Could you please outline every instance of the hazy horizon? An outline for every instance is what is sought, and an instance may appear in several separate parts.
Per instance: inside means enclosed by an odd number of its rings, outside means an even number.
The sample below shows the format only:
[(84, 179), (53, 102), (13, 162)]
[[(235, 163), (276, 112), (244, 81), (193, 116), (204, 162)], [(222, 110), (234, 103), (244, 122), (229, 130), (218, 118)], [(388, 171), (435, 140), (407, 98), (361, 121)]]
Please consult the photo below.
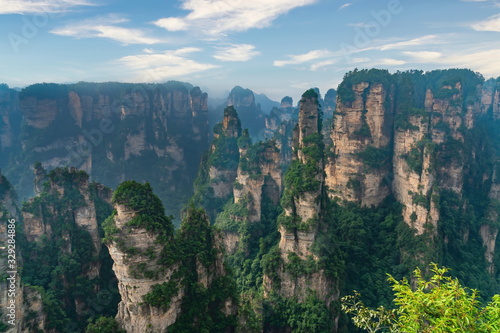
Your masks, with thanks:
[(0, 12), (2, 29), (6, 32), (0, 42), (2, 70), (0, 81), (12, 87), (21, 87), (40, 82), (73, 83), (81, 81), (98, 82), (164, 82), (170, 80), (184, 81), (199, 86), (213, 98), (225, 98), (232, 87), (239, 85), (278, 101), (287, 94), (296, 100), (308, 88), (318, 87), (323, 95), (330, 88), (336, 88), (346, 72), (355, 68), (383, 68), (392, 72), (411, 69), (469, 68), (480, 72), (487, 78), (500, 76), (500, 63), (491, 60), (499, 58), (500, 7), (496, 0), (449, 0), (437, 2), (403, 0), (367, 1), (284, 0), (269, 2), (261, 0), (251, 2), (220, 0), (210, 2), (198, 0), (164, 1), (152, 0), (145, 3), (111, 0), (4, 0)]

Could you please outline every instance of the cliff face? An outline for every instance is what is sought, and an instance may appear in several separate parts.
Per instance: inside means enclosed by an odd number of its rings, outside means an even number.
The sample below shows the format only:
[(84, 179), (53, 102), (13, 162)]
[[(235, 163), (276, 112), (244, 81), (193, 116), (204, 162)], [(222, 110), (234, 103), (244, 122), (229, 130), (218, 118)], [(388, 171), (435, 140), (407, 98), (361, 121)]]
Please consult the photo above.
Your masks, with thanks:
[[(418, 115), (409, 116), (411, 125), (404, 129), (400, 129), (396, 132), (394, 148), (394, 180), (393, 187), (396, 198), (405, 205), (403, 215), (406, 223), (417, 229), (417, 234), (425, 233), (425, 224), (429, 223), (436, 230), (439, 217), (439, 213), (436, 206), (436, 200), (429, 200), (434, 195), (438, 195), (436, 188), (443, 190), (450, 190), (461, 196), (463, 184), (463, 162), (453, 157), (445, 159), (440, 158), (442, 154), (434, 151), (436, 146), (441, 146), (443, 151), (448, 149), (447, 145), (452, 141), (463, 143), (465, 138), (459, 128), (467, 128), (464, 117), (471, 118), (469, 114), (470, 108), (463, 118), (461, 109), (465, 99), (458, 83), (454, 87), (446, 86), (440, 89), (447, 90), (457, 90), (450, 98), (435, 98), (431, 90), (427, 89), (424, 104), (424, 112)], [(472, 127), (471, 120), (469, 120), (468, 129)], [(460, 150), (455, 152), (461, 154)]]
[(240, 162), (236, 182), (238, 185), (234, 186), (233, 192), (234, 196), (234, 202), (237, 203), (243, 200), (247, 201), (247, 206), (248, 213), (247, 218), (249, 222), (261, 221), (261, 207), (263, 195), (268, 199), (276, 206), (279, 202), (282, 186), (282, 180), (279, 150), (273, 140), (265, 143), (258, 143), (248, 149), (240, 146)]
[(180, 312), (180, 300), (183, 296), (182, 289), (171, 298), (169, 310), (165, 310), (145, 304), (143, 298), (149, 292), (153, 286), (168, 280), (172, 277), (172, 273), (179, 267), (173, 267), (165, 272), (156, 261), (150, 259), (160, 257), (163, 246), (159, 244), (155, 235), (142, 228), (128, 227), (127, 223), (138, 215), (135, 211), (123, 205), (117, 204), (115, 208), (116, 212), (114, 219), (115, 226), (121, 232), (116, 237), (117, 242), (110, 242), (108, 246), (110, 254), (114, 262), (113, 269), (119, 282), (118, 286), (121, 298), (118, 308), (117, 320), (127, 332), (164, 332), (168, 326), (174, 323)]
[(254, 93), (249, 89), (245, 89), (239, 86), (235, 86), (231, 91), (226, 102), (228, 107), (233, 106), (237, 110), (243, 126), (248, 129), (251, 137), (256, 138), (261, 138), (265, 127), (265, 114), (261, 111), (260, 105), (256, 105)]
[(344, 200), (358, 202), (365, 206), (377, 205), (381, 203), (390, 192), (388, 180), (390, 170), (386, 167), (389, 161), (392, 136), (393, 115), (392, 86), (378, 83), (361, 82), (351, 86), (353, 96), (347, 101), (339, 101), (334, 117), (333, 128), (331, 134), (333, 144), (326, 168), (326, 184), (331, 198), (338, 197)]
[(222, 206), (232, 194), (233, 188), (233, 184), (237, 176), (237, 172), (239, 160), (238, 140), (242, 133), (241, 122), (238, 115), (234, 107), (227, 107), (224, 111), (223, 121), (214, 127), (214, 139), (211, 144), (210, 150), (204, 157), (201, 164), (196, 186), (193, 202), (204, 207), (213, 221), (215, 217), (222, 209)]
[[(361, 77), (353, 83), (353, 78), (360, 74), (355, 73), (338, 88), (342, 93), (336, 109), (331, 137), (333, 144), (328, 164), (326, 168), (326, 181), (330, 197), (338, 197), (344, 200), (358, 202), (365, 206), (378, 205), (391, 193), (404, 205), (403, 213), (406, 223), (415, 228), (418, 234), (423, 233), (425, 224), (429, 223), (436, 228), (439, 215), (434, 201), (430, 201), (434, 186), (442, 190), (450, 190), (460, 195), (462, 190), (464, 165), (458, 158), (449, 158), (442, 156), (453, 149), (453, 142), (464, 143), (464, 131), (470, 130), (474, 125), (474, 114), (479, 112), (480, 106), (477, 96), (464, 96), (460, 82), (435, 88), (439, 96), (435, 96), (430, 88), (421, 87), (417, 89), (407, 74), (402, 74), (402, 78), (395, 79), (387, 73), (377, 72), (379, 76), (375, 81), (363, 81)], [(415, 96), (414, 90), (422, 90), (426, 93)], [(394, 100), (395, 92), (394, 87), (396, 83), (398, 99)], [(441, 152), (436, 152), (437, 146)]]
[(0, 84), (0, 152), (2, 156), (0, 163), (0, 168), (4, 170), (11, 155), (16, 149), (20, 149), (19, 144), (19, 133), (21, 118), (21, 114), (19, 108), (18, 92), (5, 85)]
[[(110, 190), (97, 183), (89, 183), (88, 176), (85, 172), (72, 169), (55, 169), (46, 175), (46, 181), (40, 191), (40, 195), (25, 203), (22, 210), (23, 230), (19, 230), (18, 243), (24, 256), (22, 282), (33, 286), (19, 288), (25, 295), (23, 296), (24, 318), (31, 310), (40, 320), (34, 322), (32, 315), (21, 325), (30, 331), (37, 327), (49, 332), (60, 332), (66, 329), (83, 329), (92, 313), (113, 314), (117, 301), (117, 293), (113, 293), (113, 278), (108, 252), (101, 244), (100, 224), (110, 212)], [(36, 169), (42, 174), (47, 173), (39, 164)], [(99, 298), (106, 294), (105, 301)]]
[(263, 211), (267, 210), (269, 205), (279, 205), (282, 187), (282, 173), (280, 159), (280, 153), (274, 141), (260, 142), (252, 145), (246, 129), (239, 141), (240, 162), (238, 167), (236, 179), (233, 188), (233, 199), (224, 207), (224, 211), (217, 217), (217, 225), (224, 233), (224, 238), (226, 253), (233, 254), (238, 249), (248, 254), (249, 246), (247, 237), (243, 237), (244, 242), (240, 244), (241, 231), (249, 229), (254, 230), (250, 238), (255, 239), (266, 235), (270, 226), (263, 222)]
[(44, 167), (74, 166), (84, 170), (98, 181), (114, 188), (125, 178), (164, 184), (159, 190), (160, 198), (170, 203), (168, 212), (177, 215), (177, 211), (192, 193), (191, 189), (202, 153), (208, 148), (208, 116), (207, 95), (197, 87), (193, 88), (180, 83), (171, 82), (162, 85), (138, 85), (114, 83), (93, 84), (89, 83), (80, 83), (72, 85), (38, 84), (26, 88), (19, 94), (19, 104), (25, 123), (22, 129), (22, 148), (25, 153), (17, 165), (10, 165), (7, 171), (23, 191), (21, 195), (26, 197), (28, 184), (22, 183), (28, 178), (29, 166), (39, 160)]
[[(216, 313), (226, 317), (235, 315), (235, 305), (231, 294), (222, 292), (214, 296), (193, 294), (197, 285), (211, 292), (227, 276), (221, 251), (222, 243), (219, 236), (211, 231), (207, 217), (202, 211), (191, 209), (187, 212), (178, 235), (174, 238), (172, 221), (164, 216), (162, 204), (154, 194), (148, 184), (144, 185), (133, 182), (123, 182), (114, 194), (115, 212), (105, 223), (106, 239), (114, 264), (113, 269), (118, 279), (118, 286), (122, 300), (119, 305), (116, 319), (127, 332), (164, 332), (171, 327), (197, 327), (197, 320), (202, 322), (201, 326), (205, 325), (205, 315)], [(194, 307), (192, 300), (208, 306), (195, 313), (180, 311), (186, 308)]]
[(323, 111), (323, 115), (325, 119), (331, 119), (336, 109), (337, 97), (337, 91), (334, 89), (329, 89), (326, 93), (324, 99), (324, 101), (322, 107)]
[(498, 214), (495, 208), (486, 208), (479, 201), (492, 204), (498, 200), (494, 165), (498, 159), (498, 139), (495, 133), (498, 104), (498, 84), (493, 79), (483, 84), (481, 75), (465, 70), (436, 71), (427, 73), (413, 71), (391, 75), (384, 71), (371, 70), (350, 72), (339, 87), (331, 135), (331, 144), (325, 169), (327, 190), (330, 197), (358, 203), (364, 206), (378, 206), (391, 194), (402, 206), (403, 219), (415, 235), (425, 235), (428, 248), (443, 250), (445, 261), (457, 266), (462, 259), (452, 248), (472, 249), (476, 246), (484, 246), (485, 267), (490, 274), (495, 273), (494, 260), (495, 246), (498, 230), (495, 226)]
[[(298, 124), (294, 136), (295, 158), (285, 176), (285, 186), (283, 198), (281, 202), (284, 210), (282, 214), (278, 219), (280, 238), (278, 247), (280, 255), (281, 266), (278, 272), (279, 279), (265, 278), (265, 286), (267, 293), (276, 288), (281, 296), (287, 298), (295, 298), (304, 303), (310, 290), (314, 290), (316, 296), (328, 306), (333, 299), (333, 284), (317, 266), (318, 257), (311, 249), (322, 227), (323, 193), (325, 182), (324, 177), (323, 150), (318, 95), (314, 90), (308, 90), (302, 97), (300, 103)], [(299, 267), (316, 267), (307, 273)]]
[(293, 154), (292, 150), (293, 142), (293, 132), (298, 120), (298, 109), (293, 107), (293, 102), (292, 98), (287, 96), (282, 99), (280, 108), (275, 107), (271, 110), (270, 114), (265, 116), (265, 126), (264, 137), (267, 139), (273, 138), (276, 142), (277, 146), (281, 154), (282, 165), (287, 165), (291, 162)]

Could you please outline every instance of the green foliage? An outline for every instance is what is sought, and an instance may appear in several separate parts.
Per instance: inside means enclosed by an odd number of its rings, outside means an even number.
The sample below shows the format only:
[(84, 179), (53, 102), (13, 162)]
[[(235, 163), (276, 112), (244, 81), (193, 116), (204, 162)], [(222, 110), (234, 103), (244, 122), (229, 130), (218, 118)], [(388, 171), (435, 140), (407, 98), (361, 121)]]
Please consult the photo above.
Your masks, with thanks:
[(247, 149), (251, 147), (249, 146), (252, 146), (252, 141), (249, 134), (248, 129), (244, 129), (242, 135), (238, 138), (237, 143), (238, 147), (243, 149)]
[(125, 333), (126, 331), (119, 328), (119, 326), (115, 319), (111, 317), (100, 317), (93, 323), (89, 323), (85, 330), (85, 333)]
[(35, 288), (40, 292), (43, 306), (43, 310), (47, 317), (45, 327), (49, 329), (60, 329), (66, 326), (70, 322), (65, 311), (63, 302), (57, 298), (54, 291), (45, 292), (44, 288)]
[(317, 162), (322, 161), (324, 148), (323, 137), (321, 133), (315, 133), (310, 135), (303, 138), (303, 146), (302, 151), (305, 156), (312, 161)]
[(125, 181), (119, 186), (113, 194), (113, 203), (122, 204), (134, 210), (137, 214), (128, 224), (131, 226), (144, 228), (148, 231), (158, 234), (159, 239), (166, 240), (173, 235), (173, 226), (170, 218), (165, 216), (164, 208), (162, 203), (154, 193), (149, 183), (141, 184), (134, 181)]
[(363, 164), (367, 167), (368, 170), (376, 169), (386, 165), (390, 160), (391, 152), (389, 147), (377, 148), (373, 146), (368, 146), (362, 151), (356, 153), (356, 157), (362, 160)]
[(362, 292), (364, 300), (371, 305), (379, 303), (389, 304), (391, 299), (390, 288), (383, 283), (387, 271), (397, 276), (401, 276), (405, 273), (405, 269), (401, 262), (400, 252), (393, 249), (399, 249), (397, 227), (404, 224), (401, 214), (401, 207), (389, 198), (377, 208), (364, 208), (357, 204), (350, 202), (339, 203), (331, 202), (327, 205), (324, 219), (328, 222), (328, 229), (318, 234), (313, 252), (319, 257), (318, 265), (330, 277), (341, 281), (341, 293), (349, 293), (355, 290)]
[[(232, 170), (236, 171), (240, 162), (239, 147), (244, 148), (250, 147), (251, 141), (248, 131), (244, 131), (241, 136), (237, 137), (233, 135), (241, 133), (241, 125), (236, 110), (232, 106), (225, 109), (225, 116), (231, 117), (228, 126), (225, 131), (222, 121), (214, 127), (214, 132), (216, 136), (212, 142), (210, 151), (206, 152), (202, 157), (197, 177), (194, 183), (195, 192), (190, 201), (190, 205), (200, 206), (206, 209), (212, 221), (215, 221), (216, 216), (220, 212), (227, 201), (229, 197), (221, 198), (215, 197), (212, 185), (219, 181), (231, 182), (231, 179), (211, 179), (210, 174), (210, 169), (213, 168), (223, 171)], [(237, 133), (226, 133), (230, 126)]]
[(174, 324), (168, 328), (168, 332), (221, 332), (236, 325), (235, 316), (225, 316), (222, 310), (226, 301), (231, 298), (235, 302), (235, 284), (233, 278), (226, 275), (220, 276), (216, 275), (207, 289), (199, 281), (199, 264), (201, 263), (209, 275), (215, 268), (215, 262), (218, 257), (218, 251), (214, 243), (214, 235), (207, 216), (204, 210), (195, 208), (191, 206), (185, 212), (185, 217), (178, 232), (174, 238), (164, 243), (164, 248), (157, 263), (170, 267), (175, 264), (179, 263), (179, 269), (175, 271), (168, 282), (153, 286), (150, 292), (144, 296), (144, 302), (151, 305), (168, 309), (171, 298), (177, 294), (179, 288), (183, 287), (184, 293), (181, 306), (181, 313)]
[[(455, 87), (456, 83), (460, 83), (463, 102), (466, 102), (470, 97), (475, 95), (477, 86), (484, 82), (484, 77), (479, 73), (466, 69), (450, 69), (446, 70), (437, 70), (426, 73), (427, 79), (431, 88), (435, 98), (444, 99), (451, 98), (454, 94), (460, 92)], [(443, 88), (444, 87), (451, 87), (451, 89)]]
[(245, 172), (247, 172), (252, 176), (261, 176), (261, 164), (271, 162), (266, 158), (265, 153), (268, 150), (273, 150), (276, 152), (280, 152), (273, 141), (269, 141), (263, 142), (261, 141), (249, 147), (245, 155), (240, 158), (240, 169)]
[(288, 252), (288, 261), (285, 265), (285, 271), (289, 273), (292, 277), (296, 278), (300, 276), (309, 275), (317, 271), (318, 267), (316, 260), (310, 255), (306, 260), (301, 259), (295, 252)]
[[(238, 236), (238, 245), (234, 253), (225, 255), (229, 267), (232, 271), (237, 284), (238, 290), (242, 293), (255, 296), (262, 287), (264, 271), (264, 267), (267, 273), (272, 273), (269, 267), (279, 265), (275, 259), (279, 260), (279, 249), (277, 256), (270, 256), (263, 258), (267, 255), (278, 240), (279, 236), (276, 225), (276, 218), (281, 212), (281, 208), (275, 205), (273, 201), (267, 196), (266, 191), (263, 191), (261, 199), (261, 217), (259, 221), (252, 222), (248, 221), (247, 215), (238, 216), (234, 215), (238, 220), (233, 223), (238, 227), (230, 230)], [(228, 228), (218, 220), (223, 217), (228, 210), (227, 207), (224, 212), (219, 215), (216, 226), (227, 232)]]
[(180, 228), (178, 236), (176, 238), (176, 242), (178, 245), (178, 250), (183, 254), (184, 260), (191, 260), (196, 258), (208, 268), (216, 258), (216, 251), (213, 242), (213, 232), (208, 217), (203, 209), (198, 209), (191, 207), (187, 211)]
[(417, 147), (413, 147), (408, 154), (406, 154), (402, 156), (405, 160), (406, 161), (409, 168), (414, 172), (418, 174), (421, 174), (423, 170), (423, 152)]
[(152, 306), (159, 307), (163, 308), (164, 312), (168, 310), (172, 297), (176, 296), (178, 293), (177, 281), (171, 280), (169, 282), (165, 282), (161, 284), (156, 284), (151, 287), (151, 291), (143, 296), (144, 302)]
[(318, 96), (317, 92), (313, 89), (311, 88), (303, 93), (302, 96), (303, 99), (314, 99), (318, 100)]
[(34, 84), (27, 87), (23, 89), (20, 93), (20, 98), (22, 99), (32, 97), (39, 99), (62, 99), (67, 98), (68, 90), (67, 85), (64, 85), (52, 83), (40, 83), (38, 84)]
[(320, 181), (316, 177), (320, 171), (314, 162), (304, 164), (297, 160), (293, 160), (285, 175), (285, 192), (282, 199), (282, 203), (283, 207), (289, 207), (290, 203), (290, 199), (303, 193), (317, 191), (320, 185)]
[(352, 178), (350, 177), (346, 185), (347, 188), (351, 189), (356, 192), (361, 191), (362, 187), (361, 181), (357, 178)]
[(106, 218), (102, 224), (103, 231), (105, 236), (102, 240), (103, 243), (108, 244), (114, 241), (117, 241), (117, 238), (113, 236), (117, 234), (121, 231), (117, 228), (114, 219), (117, 213), (115, 209), (111, 215)]
[(363, 138), (371, 138), (371, 131), (367, 123), (366, 118), (366, 114), (365, 116), (366, 111), (364, 111), (361, 117), (361, 127), (353, 133), (356, 136)]
[(224, 169), (234, 169), (237, 167), (239, 160), (239, 153), (238, 149), (237, 138), (233, 137), (227, 137), (223, 135), (216, 139), (215, 138), (212, 144), (216, 147), (215, 148), (210, 155), (208, 161), (209, 165), (217, 168)]
[(263, 273), (276, 283), (279, 283), (280, 281), (278, 273), (281, 265), (282, 260), (281, 257), (281, 253), (279, 248), (276, 244), (276, 246), (272, 247), (267, 254), (263, 255), (261, 263), (261, 266), (263, 270)]
[(270, 331), (289, 328), (294, 332), (307, 333), (311, 332), (324, 333), (331, 332), (333, 321), (331, 312), (328, 310), (323, 301), (320, 300), (312, 293), (304, 302), (300, 303), (293, 299), (287, 299), (275, 296), (274, 295), (264, 302), (263, 306), (264, 326), (266, 331)]
[[(342, 83), (338, 87), (337, 94), (342, 102), (353, 102), (355, 98), (353, 87), (355, 85), (362, 82), (366, 82), (370, 84), (374, 83), (378, 83), (382, 84), (386, 87), (390, 86), (391, 82), (391, 76), (387, 70), (372, 69), (368, 70), (365, 69), (361, 70), (356, 69), (353, 71), (351, 71), (345, 74)], [(367, 89), (370, 87), (368, 85)]]
[(415, 173), (420, 174), (423, 172), (423, 168), (424, 154), (434, 154), (436, 147), (435, 143), (433, 143), (431, 139), (425, 138), (416, 143), (412, 148), (409, 153), (405, 154), (401, 156), (406, 162), (409, 168)]
[(409, 192), (409, 193), (412, 197), (412, 203), (418, 205), (419, 205), (427, 209), (428, 211), (430, 208), (430, 202), (429, 198), (425, 195), (421, 193), (414, 193), (410, 191)]
[[(444, 242), (440, 243), (440, 250), (443, 254), (442, 259), (443, 264), (453, 268), (453, 274), (465, 284), (473, 288), (480, 290), (486, 299), (497, 293), (498, 287), (498, 283), (494, 277), (487, 273), (487, 264), (485, 260), (478, 260), (478, 258), (483, 258), (485, 251), (482, 238), (478, 232), (484, 220), (481, 217), (481, 207), (475, 207), (451, 191), (441, 191), (439, 197), (439, 205), (440, 219), (438, 225), (438, 232), (440, 239), (448, 238), (448, 242)], [(465, 233), (469, 233), (468, 239), (464, 239)]]
[(305, 157), (305, 163), (303, 163), (297, 159), (292, 161), (285, 174), (284, 181), (285, 188), (281, 201), (282, 207), (291, 207), (293, 204), (293, 199), (307, 192), (315, 192), (319, 191), (320, 185), (320, 177), (323, 172), (322, 166), (324, 147), (321, 133), (316, 133), (308, 136), (303, 139), (303, 147), (301, 150)]
[[(23, 265), (22, 282), (32, 286), (42, 295), (43, 309), (51, 319), (47, 324), (47, 328), (62, 330), (66, 324), (71, 321), (76, 323), (83, 330), (86, 320), (90, 318), (91, 312), (77, 317), (75, 303), (79, 303), (86, 312), (92, 305), (99, 304), (101, 295), (94, 291), (109, 288), (112, 284), (116, 285), (114, 274), (111, 269), (112, 263), (106, 248), (102, 247), (98, 256), (91, 236), (87, 230), (76, 223), (73, 211), (88, 204), (84, 196), (87, 186), (90, 193), (90, 199), (96, 209), (98, 223), (102, 222), (103, 216), (111, 210), (111, 206), (102, 199), (100, 195), (105, 195), (107, 189), (97, 184), (87, 184), (88, 176), (84, 173), (66, 169), (55, 169), (48, 174), (49, 179), (41, 194), (32, 201), (24, 204), (23, 211), (33, 213), (52, 231), (46, 235), (42, 235), (34, 242), (28, 242), (24, 236), (22, 230), (18, 230), (18, 243), (22, 252), (28, 256)], [(108, 315), (115, 315), (118, 301), (118, 291), (113, 290), (108, 296), (105, 307), (99, 307), (95, 314)], [(99, 277), (92, 280), (88, 279), (88, 270), (100, 263)]]
[(342, 299), (342, 310), (347, 313), (354, 314), (353, 321), (356, 326), (370, 332), (386, 331), (393, 332), (438, 332), (442, 333), (453, 332), (491, 332), (500, 330), (500, 295), (495, 295), (492, 301), (485, 306), (481, 307), (476, 290), (470, 290), (461, 286), (458, 280), (445, 275), (447, 268), (438, 268), (437, 264), (432, 264), (430, 269), (434, 274), (430, 279), (426, 280), (418, 267), (414, 272), (415, 283), (410, 283), (406, 278), (399, 282), (391, 276), (389, 277), (395, 297), (394, 302), (396, 309), (392, 310), (387, 310), (383, 307), (373, 310), (366, 308), (363, 303), (359, 301), (357, 296), (347, 296)]
[(449, 99), (456, 95), (460, 93), (460, 92), (458, 89), (454, 88), (448, 88), (442, 87), (442, 88), (434, 90), (433, 94), (434, 96), (433, 97), (437, 99)]
[(243, 232), (242, 228), (244, 224), (240, 222), (245, 220), (249, 213), (247, 206), (250, 199), (248, 198), (242, 198), (238, 203), (234, 203), (230, 201), (224, 206), (224, 210), (218, 215), (216, 219), (216, 223), (217, 227), (221, 230), (232, 232)]

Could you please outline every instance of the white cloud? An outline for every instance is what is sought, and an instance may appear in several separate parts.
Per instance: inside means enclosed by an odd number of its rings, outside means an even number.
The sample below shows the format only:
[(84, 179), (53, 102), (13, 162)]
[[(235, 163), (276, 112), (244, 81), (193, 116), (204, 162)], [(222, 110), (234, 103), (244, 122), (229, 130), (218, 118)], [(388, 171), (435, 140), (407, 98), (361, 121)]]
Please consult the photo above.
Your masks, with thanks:
[(413, 58), (414, 61), (421, 62), (425, 62), (440, 59), (438, 58), (442, 57), (442, 53), (438, 52), (430, 51), (407, 51), (403, 53)]
[(362, 48), (357, 48), (354, 46), (349, 47), (349, 45), (345, 48), (341, 50), (336, 52), (340, 55), (345, 55), (346, 53), (350, 55), (356, 54), (369, 51), (385, 51), (401, 49), (408, 49), (417, 47), (421, 47), (431, 45), (441, 45), (446, 43), (450, 43), (450, 39), (454, 34), (444, 34), (442, 35), (427, 35), (411, 39), (399, 41), (394, 41), (374, 40), (370, 43), (374, 46), (369, 46)]
[(472, 25), (472, 28), (477, 31), (487, 31), (500, 32), (500, 14), (498, 14), (490, 17), (484, 21), (477, 23)]
[(213, 37), (219, 36), (229, 32), (236, 32), (245, 31), (252, 28), (263, 28), (267, 27), (279, 16), (295, 8), (310, 5), (317, 0), (254, 0), (250, 1), (244, 0), (183, 0), (181, 7), (185, 10), (190, 11), (189, 14), (183, 17), (171, 17), (159, 19), (153, 23), (170, 31), (193, 31), (202, 32)]
[(192, 47), (188, 47), (175, 50), (170, 50), (154, 53), (148, 52), (144, 54), (134, 55), (119, 58), (118, 62), (123, 64), (130, 69), (131, 73), (136, 77), (132, 80), (144, 82), (158, 82), (167, 80), (176, 77), (188, 75), (194, 73), (199, 72), (218, 67), (219, 66), (203, 63), (184, 57), (188, 54), (201, 51), (201, 49)]
[(82, 6), (92, 6), (93, 4), (84, 0), (1, 0), (0, 14), (44, 14), (42, 13), (50, 14), (70, 11), (69, 10), (73, 7)]
[(380, 59), (377, 63), (377, 65), (397, 66), (401, 65), (406, 64), (406, 61), (390, 58), (383, 58), (385, 59)]
[(142, 30), (121, 27), (114, 25), (117, 24), (126, 22), (129, 20), (114, 15), (110, 15), (106, 17), (100, 17), (70, 24), (59, 28), (54, 29), (50, 32), (57, 35), (79, 38), (96, 38), (94, 37), (106, 38), (114, 40), (124, 44), (154, 44), (162, 42), (158, 39), (146, 36)]
[(368, 62), (372, 59), (369, 58), (357, 57), (356, 58), (352, 58), (351, 61), (353, 63), (363, 63)]
[(365, 28), (369, 28), (376, 27), (377, 25), (377, 23), (373, 22), (367, 22), (349, 23), (345, 25), (352, 27)]
[(338, 61), (334, 59), (329, 59), (331, 60), (327, 60), (321, 61), (311, 65), (310, 69), (313, 71), (315, 71), (322, 68), (327, 67), (331, 65), (332, 65)]
[(339, 11), (352, 5), (352, 3), (347, 3), (343, 4), (342, 6), (340, 6), (338, 10), (339, 10)]
[(229, 61), (244, 62), (250, 60), (251, 58), (260, 54), (261, 53), (255, 50), (255, 46), (248, 44), (230, 44), (232, 45), (216, 48), (218, 49), (213, 57), (219, 60), (224, 61)]
[(427, 65), (430, 64), (435, 64), (440, 65), (441, 68), (470, 68), (481, 73), (486, 76), (491, 76), (498, 77), (500, 74), (500, 62), (496, 61), (495, 60), (500, 58), (500, 49), (492, 49), (483, 51), (466, 53), (467, 52), (450, 52), (449, 54), (429, 51), (411, 52), (403, 52), (412, 57), (412, 59), (415, 63), (419, 63)]
[(468, 53), (453, 53), (453, 55), (445, 57), (440, 63), (450, 66), (462, 68), (470, 68), (479, 72), (486, 76), (493, 76), (498, 77), (500, 74), (500, 62), (495, 60), (500, 58), (500, 49), (494, 49), (485, 51), (478, 52)]
[(375, 48), (383, 51), (388, 50), (406, 48), (412, 46), (417, 46), (441, 43), (441, 41), (438, 37), (437, 35), (427, 35), (425, 36), (424, 36), (408, 40), (399, 42), (386, 44), (379, 46)]
[(274, 66), (280, 67), (288, 65), (301, 64), (310, 61), (314, 60), (328, 57), (333, 56), (333, 53), (327, 50), (323, 49), (313, 50), (304, 54), (294, 55), (289, 55), (290, 60), (277, 60), (273, 62)]

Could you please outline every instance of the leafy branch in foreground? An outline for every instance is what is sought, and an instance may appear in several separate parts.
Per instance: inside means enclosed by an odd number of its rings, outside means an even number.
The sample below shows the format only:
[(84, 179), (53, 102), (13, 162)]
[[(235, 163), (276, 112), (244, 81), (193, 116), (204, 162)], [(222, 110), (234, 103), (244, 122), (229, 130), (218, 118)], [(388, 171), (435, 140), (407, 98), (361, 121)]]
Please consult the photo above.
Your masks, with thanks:
[(365, 306), (363, 302), (360, 299), (361, 295), (357, 292), (355, 290), (353, 295), (346, 296), (341, 299), (341, 308), (345, 313), (354, 315), (352, 319), (355, 326), (366, 330), (369, 332), (376, 332), (386, 330), (394, 331), (395, 327), (395, 319), (397, 314), (396, 310), (388, 310), (381, 306), (376, 309), (371, 309)]
[(380, 307), (375, 310), (367, 308), (359, 299), (361, 294), (355, 292), (354, 296), (346, 296), (341, 299), (341, 308), (345, 313), (353, 315), (353, 321), (354, 325), (369, 332), (417, 332), (421, 333), (476, 332), (480, 333), (495, 332), (500, 332), (500, 295), (495, 295), (492, 301), (482, 308), (478, 298), (478, 292), (461, 286), (458, 280), (445, 275), (448, 270), (447, 268), (438, 268), (436, 264), (431, 264), (431, 271), (435, 274), (428, 280), (424, 279), (419, 268), (414, 271), (414, 283), (410, 283), (406, 278), (399, 282), (389, 275), (389, 281), (392, 285), (395, 297), (394, 302), (397, 308), (390, 310)]

